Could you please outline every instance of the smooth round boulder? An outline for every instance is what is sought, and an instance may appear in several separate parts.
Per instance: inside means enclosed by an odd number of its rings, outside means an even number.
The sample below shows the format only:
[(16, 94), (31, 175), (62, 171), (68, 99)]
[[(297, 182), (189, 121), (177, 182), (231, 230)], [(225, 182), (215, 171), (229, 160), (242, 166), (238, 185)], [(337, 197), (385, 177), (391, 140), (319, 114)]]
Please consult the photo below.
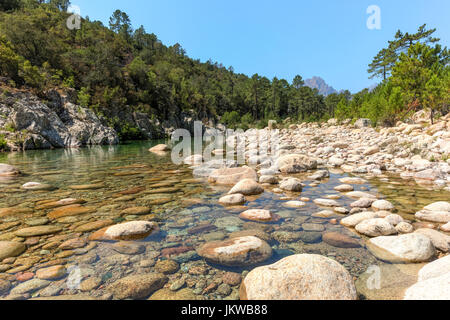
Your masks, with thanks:
[(144, 239), (159, 230), (158, 226), (155, 222), (141, 221), (133, 221), (130, 222), (119, 224), (104, 228), (92, 234), (89, 238), (91, 240), (126, 240), (137, 240)]
[(350, 192), (354, 190), (354, 187), (348, 184), (344, 184), (340, 185), (334, 188), (334, 190), (338, 191), (339, 192)]
[(422, 210), (416, 213), (416, 218), (426, 221), (446, 224), (450, 222), (450, 202), (437, 202), (427, 206)]
[(239, 216), (241, 219), (259, 222), (275, 222), (280, 220), (280, 217), (277, 215), (272, 213), (268, 210), (256, 209), (252, 209), (241, 213)]
[(232, 206), (241, 205), (245, 204), (246, 200), (245, 196), (242, 194), (233, 194), (231, 195), (227, 195), (219, 199), (219, 203), (226, 206)]
[(397, 230), (386, 220), (381, 218), (371, 219), (365, 220), (360, 223), (355, 227), (356, 231), (367, 236), (371, 237), (386, 236), (390, 235), (397, 234)]
[(365, 220), (377, 218), (379, 217), (378, 213), (372, 212), (362, 212), (360, 213), (354, 214), (341, 220), (341, 225), (352, 228), (354, 227)]
[(394, 209), (394, 205), (388, 201), (384, 200), (378, 200), (372, 203), (372, 209), (375, 211), (390, 211)]
[(259, 182), (259, 183), (276, 184), (278, 183), (278, 179), (274, 176), (268, 175), (264, 175), (260, 177)]
[(427, 237), (420, 234), (412, 233), (396, 236), (383, 236), (370, 239), (367, 243), (368, 249), (378, 258), (384, 261), (395, 263), (417, 263), (430, 261), (435, 256), (436, 252), (431, 240)]
[(290, 179), (286, 179), (281, 182), (279, 188), (285, 191), (294, 192), (301, 192), (303, 188), (303, 186), (300, 180), (295, 178), (288, 178)]
[(251, 271), (242, 282), (240, 290), (240, 296), (241, 300), (356, 300), (357, 296), (356, 289), (351, 276), (345, 268), (337, 262), (324, 256), (316, 255), (301, 254), (290, 256), (281, 260), (274, 264), (257, 268)]
[(243, 237), (238, 237), (222, 241), (216, 241), (207, 243), (201, 246), (197, 251), (198, 255), (213, 263), (226, 266), (249, 266), (263, 262), (272, 256), (272, 249), (268, 243), (254, 236), (247, 236)]
[(244, 179), (239, 182), (229, 191), (228, 195), (235, 194), (241, 194), (245, 196), (256, 195), (260, 194), (264, 192), (264, 190), (255, 180), (251, 179)]

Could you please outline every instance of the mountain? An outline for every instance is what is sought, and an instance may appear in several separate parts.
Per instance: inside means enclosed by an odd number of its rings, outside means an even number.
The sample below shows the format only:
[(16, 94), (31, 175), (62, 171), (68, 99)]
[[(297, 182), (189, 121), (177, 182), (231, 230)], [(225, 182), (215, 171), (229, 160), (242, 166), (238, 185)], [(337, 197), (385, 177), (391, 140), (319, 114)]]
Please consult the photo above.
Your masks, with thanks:
[(322, 78), (318, 77), (313, 77), (313, 78), (305, 80), (305, 85), (313, 89), (318, 89), (320, 94), (327, 96), (334, 93), (337, 93), (337, 90), (327, 84)]

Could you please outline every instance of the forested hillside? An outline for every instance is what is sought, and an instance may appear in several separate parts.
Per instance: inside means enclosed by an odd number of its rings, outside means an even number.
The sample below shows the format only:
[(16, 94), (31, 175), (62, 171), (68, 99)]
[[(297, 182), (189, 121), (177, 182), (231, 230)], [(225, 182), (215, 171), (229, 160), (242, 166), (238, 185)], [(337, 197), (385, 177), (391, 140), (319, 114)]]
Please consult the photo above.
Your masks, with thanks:
[(31, 90), (41, 97), (43, 92), (52, 88), (74, 88), (77, 92), (79, 105), (88, 107), (108, 119), (109, 125), (122, 132), (122, 136), (128, 138), (138, 138), (140, 134), (117, 116), (117, 111), (126, 106), (148, 114), (150, 118), (162, 121), (176, 117), (183, 111), (193, 113), (197, 119), (214, 122), (219, 120), (230, 126), (266, 126), (268, 119), (282, 119), (289, 118), (300, 121), (318, 121), (336, 117), (341, 119), (367, 117), (375, 122), (391, 124), (396, 120), (419, 108), (429, 108), (439, 112), (447, 112), (449, 105), (449, 52), (438, 44), (438, 39), (432, 38), (433, 30), (426, 30), (424, 26), (414, 35), (399, 33), (389, 47), (381, 51), (370, 66), (371, 75), (384, 77), (383, 82), (373, 91), (365, 90), (353, 95), (348, 91), (323, 96), (316, 90), (305, 86), (301, 76), (296, 76), (291, 83), (284, 79), (262, 77), (256, 74), (251, 77), (234, 72), (232, 67), (228, 68), (212, 60), (205, 63), (189, 58), (181, 45), (166, 46), (153, 34), (141, 27), (134, 30), (127, 14), (118, 10), (113, 13), (107, 27), (100, 22), (82, 18), (80, 29), (71, 30), (65, 25), (70, 14), (66, 12), (70, 2), (66, 0), (5, 0), (0, 3), (0, 71), (4, 83), (11, 87)]

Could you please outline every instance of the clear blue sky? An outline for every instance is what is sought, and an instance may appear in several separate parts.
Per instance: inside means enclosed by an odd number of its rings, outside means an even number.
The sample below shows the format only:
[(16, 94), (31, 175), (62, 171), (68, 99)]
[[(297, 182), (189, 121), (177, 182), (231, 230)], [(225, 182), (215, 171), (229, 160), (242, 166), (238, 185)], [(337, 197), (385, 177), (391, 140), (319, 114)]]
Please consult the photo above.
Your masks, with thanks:
[[(441, 44), (449, 47), (450, 33), (450, 0), (277, 0), (75, 0), (71, 3), (80, 7), (82, 16), (89, 16), (91, 20), (99, 20), (108, 25), (109, 18), (115, 9), (120, 9), (128, 13), (135, 28), (143, 25), (147, 31), (155, 33), (164, 44), (169, 45), (180, 43), (190, 57), (204, 61), (211, 59), (227, 66), (233, 66), (236, 72), (251, 75), (255, 73), (272, 78), (276, 76), (291, 81), (297, 73), (304, 77), (321, 76), (337, 90), (348, 89), (355, 92), (371, 85), (375, 82), (368, 79), (367, 66), (373, 56), (391, 40), (399, 28), (404, 32), (415, 32), (421, 24), (426, 23), (431, 27), (438, 29), (436, 35), (442, 39)], [(381, 10), (381, 30), (369, 30), (366, 26), (368, 15), (366, 11), (369, 5), (378, 5)]]

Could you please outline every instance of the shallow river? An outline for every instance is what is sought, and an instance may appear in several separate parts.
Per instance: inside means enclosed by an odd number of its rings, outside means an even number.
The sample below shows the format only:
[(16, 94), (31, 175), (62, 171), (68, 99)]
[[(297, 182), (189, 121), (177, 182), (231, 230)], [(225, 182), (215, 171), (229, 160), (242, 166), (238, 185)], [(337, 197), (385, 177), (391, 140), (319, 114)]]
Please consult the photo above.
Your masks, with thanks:
[[(184, 286), (191, 289), (186, 296), (176, 296), (175, 291), (162, 297), (169, 299), (194, 297), (208, 299), (239, 299), (239, 285), (220, 285), (225, 272), (245, 274), (252, 268), (229, 268), (208, 264), (196, 254), (195, 249), (207, 241), (222, 240), (243, 230), (261, 230), (275, 252), (272, 258), (263, 264), (270, 264), (286, 256), (298, 253), (312, 253), (324, 255), (337, 260), (353, 275), (361, 298), (376, 299), (398, 299), (403, 289), (415, 282), (415, 273), (420, 265), (388, 265), (376, 259), (365, 247), (365, 239), (330, 220), (346, 217), (340, 214), (324, 219), (310, 216), (324, 209), (315, 205), (312, 200), (334, 195), (339, 196), (338, 202), (348, 209), (353, 201), (332, 189), (341, 184), (339, 179), (349, 175), (338, 171), (331, 171), (331, 177), (318, 185), (305, 187), (301, 194), (274, 194), (268, 186), (264, 195), (247, 198), (247, 205), (227, 209), (217, 202), (230, 188), (210, 186), (204, 179), (194, 178), (189, 167), (171, 164), (170, 155), (161, 157), (147, 151), (157, 142), (139, 142), (126, 145), (63, 150), (31, 151), (23, 153), (0, 154), (0, 162), (14, 165), (25, 174), (17, 178), (0, 180), (0, 208), (13, 208), (13, 213), (0, 215), (0, 240), (25, 241), (28, 250), (17, 258), (0, 262), (0, 279), (7, 279), (13, 286), (1, 296), (5, 297), (20, 284), (21, 276), (25, 277), (43, 266), (66, 264), (67, 273), (60, 279), (44, 283), (25, 292), (30, 297), (38, 297), (82, 294), (109, 299), (107, 287), (113, 282), (128, 275), (162, 271), (169, 274), (168, 286)], [(355, 191), (366, 191), (392, 202), (401, 216), (414, 222), (414, 213), (433, 202), (448, 200), (448, 192), (417, 185), (414, 181), (407, 181), (391, 175), (368, 180), (367, 184), (355, 185)], [(119, 243), (90, 242), (85, 246), (63, 250), (58, 245), (70, 238), (85, 237), (101, 227), (114, 223), (135, 220), (148, 220), (159, 222), (160, 233), (141, 241)], [(45, 209), (45, 203), (67, 198), (84, 199), (82, 206), (89, 209), (86, 213), (54, 219), (46, 218), (53, 209)], [(278, 214), (282, 219), (273, 225), (242, 221), (237, 215), (249, 208), (264, 208)], [(337, 248), (322, 242), (323, 232), (334, 231), (353, 237), (362, 245), (358, 248)], [(62, 231), (54, 234), (19, 238), (13, 233), (19, 229), (40, 225), (53, 225), (62, 227)], [(284, 195), (296, 200), (303, 196), (311, 199), (304, 208), (291, 209), (283, 207)], [(38, 182), (50, 185), (53, 190), (27, 191), (20, 187), (27, 182)], [(174, 267), (154, 264), (169, 257), (179, 265), (178, 270), (166, 270)], [(142, 212), (123, 214), (124, 209), (143, 206), (150, 207), (152, 212)], [(381, 271), (381, 279), (378, 283), (369, 277)], [(80, 287), (79, 282), (92, 278), (91, 284)], [(309, 185), (307, 175), (294, 175)], [(311, 227), (306, 232), (301, 226), (306, 223)]]

